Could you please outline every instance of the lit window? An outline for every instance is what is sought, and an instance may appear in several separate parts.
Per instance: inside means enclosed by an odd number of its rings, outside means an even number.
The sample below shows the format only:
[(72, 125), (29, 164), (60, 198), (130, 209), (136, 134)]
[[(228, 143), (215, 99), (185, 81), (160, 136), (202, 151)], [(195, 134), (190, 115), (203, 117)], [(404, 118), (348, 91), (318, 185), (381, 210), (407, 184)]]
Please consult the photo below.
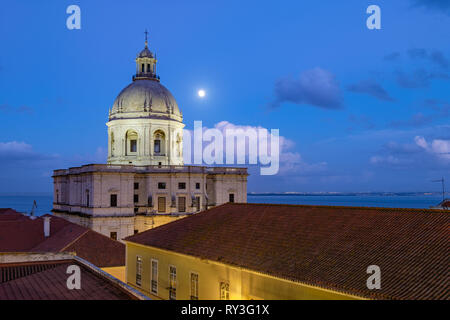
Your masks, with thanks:
[(220, 285), (220, 300), (229, 300), (229, 283), (225, 282), (221, 282)]
[(151, 292), (155, 294), (159, 293), (158, 292), (158, 261), (152, 259), (151, 262)]
[(170, 266), (169, 271), (169, 299), (172, 300), (176, 300), (176, 267), (174, 266)]
[(142, 280), (142, 258), (138, 256), (137, 255), (136, 262), (136, 284), (137, 286), (141, 286)]
[(198, 274), (194, 273), (191, 273), (191, 300), (198, 300)]

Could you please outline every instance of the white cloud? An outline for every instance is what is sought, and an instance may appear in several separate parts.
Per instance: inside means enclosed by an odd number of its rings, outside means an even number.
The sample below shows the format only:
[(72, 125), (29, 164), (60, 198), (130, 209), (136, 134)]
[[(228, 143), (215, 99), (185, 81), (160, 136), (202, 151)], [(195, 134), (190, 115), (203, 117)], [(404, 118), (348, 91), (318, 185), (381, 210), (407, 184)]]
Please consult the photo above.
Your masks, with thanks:
[[(279, 137), (279, 168), (278, 175), (298, 174), (300, 175), (317, 173), (326, 170), (327, 166), (326, 162), (315, 163), (311, 164), (303, 160), (301, 154), (293, 150), (295, 146), (295, 142), (281, 135)], [(245, 132), (254, 131), (258, 132), (262, 130), (267, 132), (267, 135), (258, 137), (257, 148), (249, 148), (249, 139), (237, 139), (237, 144), (234, 150), (245, 150), (245, 155), (249, 158), (258, 158), (258, 149), (263, 145), (267, 146), (269, 154), (271, 151), (271, 141), (273, 138), (273, 132), (269, 129), (259, 126), (239, 125), (226, 121), (222, 121), (214, 124), (214, 129), (220, 131), (225, 140), (227, 130), (232, 130), (238, 132), (245, 136)], [(193, 140), (193, 131), (186, 129), (184, 137), (184, 159), (185, 163), (192, 163), (192, 159), (189, 159), (192, 155), (193, 144), (186, 143), (187, 138)], [(219, 150), (215, 149), (215, 151), (222, 155), (225, 159), (227, 154), (226, 143), (219, 144)], [(211, 143), (205, 142), (203, 145), (203, 151)], [(208, 127), (203, 127), (203, 132), (207, 131)], [(243, 165), (239, 164), (239, 166), (248, 166), (248, 162)], [(191, 153), (187, 148), (191, 147)]]
[(428, 152), (436, 156), (441, 159), (446, 160), (450, 160), (450, 140), (445, 140), (437, 139), (433, 140), (429, 143), (430, 142), (427, 142), (425, 138), (421, 136), (416, 136), (415, 139), (416, 144)]

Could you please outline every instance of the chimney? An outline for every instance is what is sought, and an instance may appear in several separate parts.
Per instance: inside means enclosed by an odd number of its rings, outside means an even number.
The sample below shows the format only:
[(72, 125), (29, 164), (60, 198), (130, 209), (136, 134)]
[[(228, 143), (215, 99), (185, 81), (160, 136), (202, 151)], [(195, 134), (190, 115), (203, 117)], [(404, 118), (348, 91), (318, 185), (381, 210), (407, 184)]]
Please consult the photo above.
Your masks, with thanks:
[(51, 217), (47, 216), (45, 216), (44, 219), (44, 234), (45, 238), (49, 237), (50, 235), (50, 221)]

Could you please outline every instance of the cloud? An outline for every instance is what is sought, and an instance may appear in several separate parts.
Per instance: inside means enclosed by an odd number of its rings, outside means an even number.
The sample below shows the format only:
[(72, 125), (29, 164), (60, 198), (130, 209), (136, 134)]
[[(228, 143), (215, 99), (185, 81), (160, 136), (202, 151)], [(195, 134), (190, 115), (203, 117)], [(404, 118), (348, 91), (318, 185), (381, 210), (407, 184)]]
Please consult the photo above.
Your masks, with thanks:
[(38, 153), (33, 150), (32, 146), (24, 142), (11, 141), (9, 142), (0, 142), (0, 163), (5, 164), (11, 161), (36, 161), (53, 159), (55, 156)]
[(414, 49), (409, 49), (407, 53), (408, 53), (409, 57), (413, 59), (424, 59), (428, 57), (428, 55), (427, 50), (420, 48), (412, 48)]
[(391, 141), (387, 143), (382, 147), (383, 152), (389, 154), (398, 156), (399, 155), (409, 155), (418, 153), (422, 151), (421, 148), (414, 143), (400, 143), (392, 141)]
[(96, 153), (90, 154), (77, 154), (70, 157), (70, 161), (71, 165), (76, 165), (95, 164), (99, 164), (106, 163), (108, 155), (108, 151), (107, 149), (102, 147), (98, 147), (95, 152)]
[(450, 103), (445, 101), (434, 99), (428, 99), (423, 102), (423, 105), (430, 108), (438, 113), (435, 117), (442, 118), (446, 118), (450, 116)]
[(433, 79), (437, 79), (446, 80), (450, 80), (450, 75), (443, 73), (436, 73), (427, 71), (423, 69), (419, 69), (411, 73), (408, 74), (401, 71), (397, 71), (396, 78), (397, 82), (401, 87), (408, 88), (419, 88), (428, 87)]
[(370, 163), (374, 165), (382, 165), (397, 166), (401, 166), (412, 163), (411, 162), (411, 160), (405, 159), (401, 159), (391, 155), (387, 156), (372, 156), (370, 159)]
[(438, 50), (435, 50), (431, 52), (428, 52), (428, 50), (421, 48), (416, 48), (408, 50), (408, 54), (411, 59), (422, 59), (427, 60), (431, 62), (441, 68), (445, 70), (449, 70), (450, 63), (446, 56), (445, 57), (444, 53)]
[(283, 103), (289, 102), (299, 105), (310, 105), (321, 108), (328, 109), (339, 109), (343, 107), (342, 95), (339, 83), (331, 72), (320, 68), (315, 68), (301, 73), (298, 79), (289, 77), (278, 80), (275, 84), (275, 100), (268, 105), (273, 108), (278, 107)]
[(434, 116), (430, 115), (424, 115), (424, 114), (420, 112), (411, 116), (410, 119), (393, 121), (387, 126), (395, 128), (404, 127), (418, 127), (426, 125), (432, 123), (434, 119)]
[(432, 174), (450, 169), (450, 140), (436, 139), (429, 142), (422, 136), (416, 136), (411, 143), (399, 143), (392, 141), (385, 144), (377, 154), (370, 157), (368, 162), (373, 166), (381, 167), (385, 169), (402, 170), (410, 170), (413, 175), (419, 172), (428, 172)]
[(450, 64), (448, 59), (446, 58), (442, 52), (438, 51), (434, 51), (433, 53), (432, 51), (430, 58), (434, 63), (438, 65), (442, 68), (444, 69), (448, 69)]
[[(304, 160), (300, 153), (294, 151), (295, 143), (291, 140), (283, 136), (279, 136), (279, 170), (276, 175), (280, 176), (287, 175), (309, 175), (324, 171), (327, 165), (325, 162), (315, 163), (309, 163)], [(267, 137), (260, 138), (256, 141), (258, 149), (253, 151), (249, 146), (249, 139), (235, 140), (235, 156), (237, 150), (244, 150), (246, 158), (250, 159), (251, 155), (259, 159), (259, 149), (262, 143), (268, 148), (268, 152), (271, 153), (270, 149), (272, 136), (271, 130), (260, 126), (240, 125), (234, 124), (227, 121), (222, 121), (215, 124), (213, 129), (219, 130), (224, 139), (223, 143), (219, 143), (215, 149), (215, 153), (223, 156), (219, 157), (226, 160), (227, 156), (226, 143), (225, 139), (227, 130), (232, 130), (235, 132), (240, 132), (244, 138), (247, 132), (252, 131), (267, 130)], [(185, 130), (183, 139), (184, 141), (184, 160), (185, 164), (192, 163), (194, 154), (193, 147), (194, 132), (190, 130)], [(204, 142), (202, 146), (203, 153), (207, 147), (214, 142)], [(253, 165), (248, 165), (248, 160), (245, 164), (237, 166), (245, 166), (250, 167)], [(209, 129), (203, 126), (203, 134)], [(258, 166), (263, 166), (258, 162)]]
[(34, 111), (31, 107), (24, 105), (18, 107), (14, 107), (7, 104), (4, 104), (0, 105), (0, 112), (7, 113), (13, 113), (26, 114), (30, 114), (34, 113)]
[(426, 142), (428, 141), (422, 136), (416, 136), (415, 141), (417, 145), (431, 154), (442, 160), (446, 160), (450, 161), (450, 140), (435, 139), (430, 142)]
[(388, 61), (396, 61), (400, 58), (401, 54), (398, 52), (393, 52), (393, 53), (386, 55), (383, 59), (383, 60)]
[(446, 14), (450, 14), (450, 1), (446, 0), (412, 0), (413, 5), (416, 6), (423, 7), (432, 10), (440, 11)]
[(386, 91), (382, 86), (375, 81), (373, 80), (364, 80), (349, 86), (348, 85), (347, 89), (352, 92), (367, 94), (376, 98), (383, 101), (389, 101), (391, 102), (395, 100), (386, 92)]

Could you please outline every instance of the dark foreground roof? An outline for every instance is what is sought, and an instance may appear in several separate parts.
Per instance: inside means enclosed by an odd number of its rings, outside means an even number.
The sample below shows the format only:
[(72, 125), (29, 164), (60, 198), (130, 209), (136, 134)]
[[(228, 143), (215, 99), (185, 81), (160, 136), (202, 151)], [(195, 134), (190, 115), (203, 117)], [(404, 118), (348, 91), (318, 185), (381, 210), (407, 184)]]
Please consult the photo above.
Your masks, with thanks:
[(50, 236), (45, 239), (44, 232), (44, 221), (43, 217), (38, 217), (34, 220), (29, 217), (10, 209), (0, 209), (0, 252), (74, 252), (80, 257), (100, 267), (125, 266), (125, 244), (111, 239), (90, 229), (78, 225), (61, 218), (49, 215), (44, 215), (51, 217), (50, 224)]
[[(449, 244), (449, 211), (405, 209), (274, 205), (242, 204), (226, 204), (127, 238), (124, 240), (242, 267), (282, 278), (372, 299), (449, 299), (448, 282)], [(369, 276), (366, 272), (369, 265), (378, 265), (381, 270), (381, 290), (367, 290), (366, 282)]]
[[(146, 299), (146, 297), (120, 281), (105, 273), (99, 269), (77, 257), (44, 261), (32, 261), (36, 258), (36, 254), (31, 254), (27, 257), (25, 253), (23, 255), (31, 261), (14, 263), (0, 263), (0, 300), (133, 300)], [(67, 281), (70, 274), (66, 274), (68, 266), (77, 265), (80, 269), (80, 289), (69, 290), (67, 286)], [(0, 258), (4, 258), (3, 254)]]

